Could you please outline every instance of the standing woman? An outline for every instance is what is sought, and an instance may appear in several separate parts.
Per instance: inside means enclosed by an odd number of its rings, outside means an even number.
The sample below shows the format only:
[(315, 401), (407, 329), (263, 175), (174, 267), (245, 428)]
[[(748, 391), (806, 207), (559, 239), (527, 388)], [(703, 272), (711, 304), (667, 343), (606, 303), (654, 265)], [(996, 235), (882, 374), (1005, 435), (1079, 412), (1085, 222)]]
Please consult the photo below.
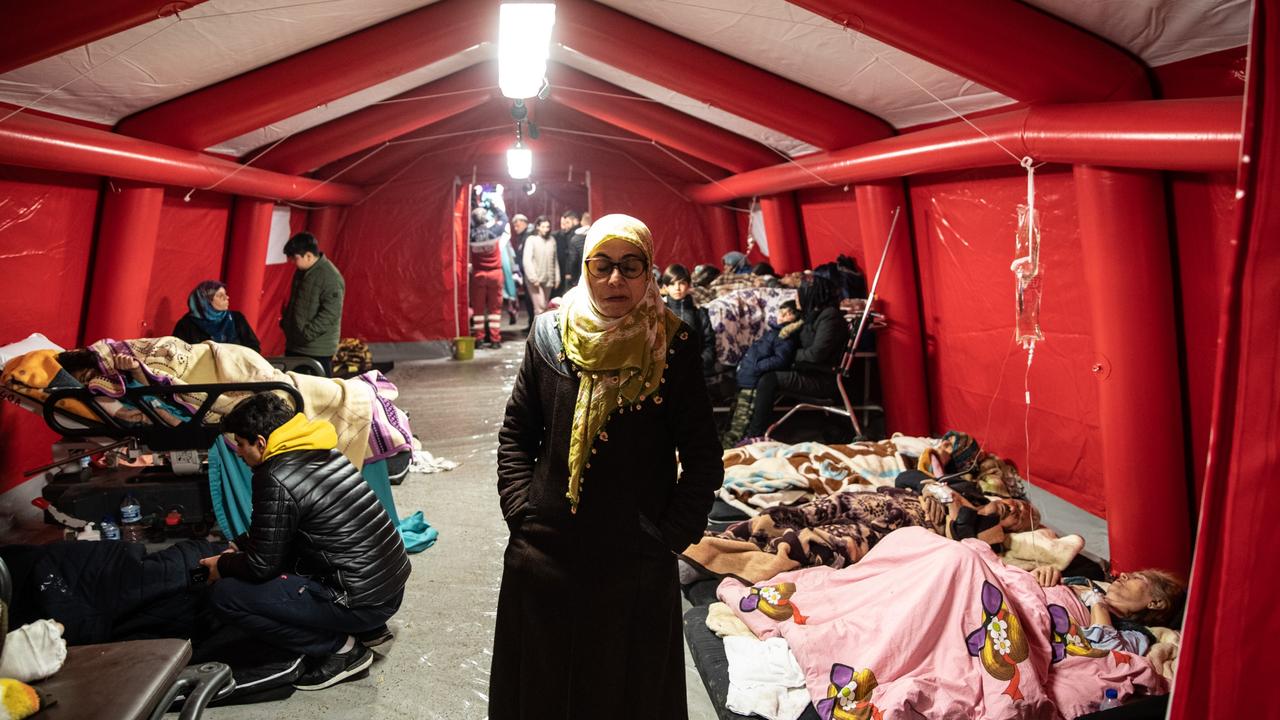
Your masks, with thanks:
[(190, 294), (187, 302), (189, 310), (176, 324), (172, 335), (192, 344), (210, 340), (221, 343), (239, 344), (260, 353), (260, 342), (242, 313), (229, 309), (229, 296), (224, 283), (210, 280), (200, 283)]
[(721, 454), (701, 373), (700, 351), (689, 329), (664, 307), (652, 277), (653, 249), (649, 229), (632, 217), (615, 214), (598, 219), (585, 239), (582, 281), (565, 296), (562, 309), (537, 317), (508, 406), (499, 439), (498, 484), (502, 513), (510, 529), (498, 607), (489, 698), (491, 720), (558, 718), (659, 718), (676, 720), (687, 717), (682, 631), (675, 555), (701, 537), (712, 500), (723, 479)]

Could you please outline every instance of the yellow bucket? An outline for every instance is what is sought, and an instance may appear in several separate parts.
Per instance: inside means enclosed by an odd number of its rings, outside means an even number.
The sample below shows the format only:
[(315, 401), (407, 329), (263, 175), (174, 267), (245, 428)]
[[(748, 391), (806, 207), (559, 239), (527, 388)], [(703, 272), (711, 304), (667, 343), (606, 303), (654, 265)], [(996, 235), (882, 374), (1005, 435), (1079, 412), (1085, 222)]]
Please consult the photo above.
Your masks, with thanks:
[(453, 343), (453, 356), (455, 360), (465, 361), (474, 359), (475, 342), (475, 338), (468, 336), (456, 337)]

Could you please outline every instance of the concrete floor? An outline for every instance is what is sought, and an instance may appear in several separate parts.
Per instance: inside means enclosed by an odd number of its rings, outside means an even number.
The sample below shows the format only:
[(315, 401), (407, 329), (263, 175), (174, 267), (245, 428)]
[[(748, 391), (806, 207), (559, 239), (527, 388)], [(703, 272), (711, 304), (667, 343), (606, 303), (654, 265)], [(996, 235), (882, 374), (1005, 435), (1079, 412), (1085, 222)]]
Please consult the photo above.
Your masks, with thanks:
[[(429, 720), (480, 720), (487, 718), (489, 669), (502, 557), (508, 534), (500, 514), (496, 489), (497, 432), (524, 348), (522, 333), (514, 333), (501, 350), (478, 350), (472, 362), (441, 360), (398, 363), (389, 377), (400, 387), (399, 407), (409, 413), (414, 430), (429, 452), (461, 464), (446, 474), (410, 475), (393, 493), (401, 517), (420, 509), (441, 535), (434, 547), (412, 557), (413, 568), (402, 608), (390, 624), (397, 637), (390, 650), (374, 664), (368, 677), (316, 692), (298, 692), (286, 701), (209, 710), (205, 716), (214, 720), (365, 718), (411, 718)], [(714, 720), (715, 713), (685, 648), (690, 720)]]

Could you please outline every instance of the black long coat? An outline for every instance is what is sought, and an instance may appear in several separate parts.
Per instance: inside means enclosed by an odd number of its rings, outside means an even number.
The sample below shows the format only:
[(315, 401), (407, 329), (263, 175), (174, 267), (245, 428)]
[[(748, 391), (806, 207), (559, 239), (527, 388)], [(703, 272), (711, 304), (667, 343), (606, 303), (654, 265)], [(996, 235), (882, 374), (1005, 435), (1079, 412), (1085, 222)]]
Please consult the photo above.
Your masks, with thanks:
[[(579, 382), (574, 368), (563, 359), (556, 312), (537, 317), (500, 431), (498, 486), (502, 511), (510, 530), (498, 607), (489, 698), (489, 718), (497, 720), (664, 718), (674, 720), (687, 717), (676, 553), (701, 537), (715, 490), (723, 483), (721, 454), (700, 368), (700, 353), (683, 324), (670, 346), (667, 367), (658, 397), (610, 415), (586, 470), (577, 515), (571, 514), (567, 497), (569, 439)], [(677, 478), (677, 451), (682, 469)]]

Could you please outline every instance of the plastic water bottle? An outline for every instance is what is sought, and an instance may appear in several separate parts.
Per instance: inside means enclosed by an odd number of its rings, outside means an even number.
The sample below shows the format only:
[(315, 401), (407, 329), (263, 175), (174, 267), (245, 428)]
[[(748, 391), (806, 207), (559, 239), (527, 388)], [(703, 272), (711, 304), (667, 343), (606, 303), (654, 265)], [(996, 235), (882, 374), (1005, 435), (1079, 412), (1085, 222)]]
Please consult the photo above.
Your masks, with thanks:
[(1098, 709), (1101, 711), (1120, 707), (1121, 703), (1118, 698), (1118, 691), (1114, 688), (1107, 688), (1104, 693), (1104, 699), (1100, 704)]
[(122, 524), (131, 524), (140, 522), (141, 518), (141, 506), (137, 499), (131, 494), (127, 494), (122, 501), (120, 507), (120, 516)]
[(99, 525), (102, 540), (121, 540), (121, 531), (112, 518), (108, 516), (103, 518)]

